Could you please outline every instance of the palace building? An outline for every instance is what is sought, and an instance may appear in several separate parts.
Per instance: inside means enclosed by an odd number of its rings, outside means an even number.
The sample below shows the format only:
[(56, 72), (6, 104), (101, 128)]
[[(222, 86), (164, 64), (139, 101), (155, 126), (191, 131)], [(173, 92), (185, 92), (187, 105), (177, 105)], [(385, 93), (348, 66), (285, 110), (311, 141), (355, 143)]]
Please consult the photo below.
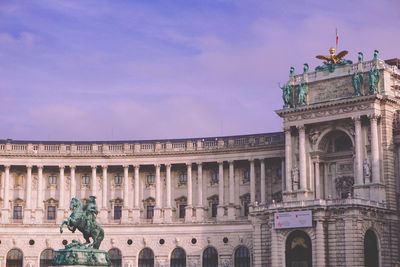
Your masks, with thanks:
[(400, 59), (381, 60), (376, 52), (373, 60), (364, 62), (362, 57), (354, 64), (348, 61), (325, 65), (314, 72), (308, 72), (308, 66), (298, 76), (292, 70), (288, 82), (282, 87), (284, 107), (276, 112), (283, 120), (284, 132), (222, 137), (160, 140), (95, 142), (65, 142), (4, 140), (0, 142), (1, 205), (0, 250), (0, 266), (27, 267), (50, 266), (55, 251), (62, 248), (74, 239), (84, 243), (82, 235), (65, 230), (60, 234), (59, 225), (70, 216), (69, 202), (74, 197), (86, 202), (91, 195), (95, 196), (99, 210), (97, 220), (106, 232), (100, 248), (109, 252), (113, 266), (191, 266), (225, 267), (268, 266), (306, 267), (311, 266), (371, 266), (388, 267), (399, 266), (400, 118)]

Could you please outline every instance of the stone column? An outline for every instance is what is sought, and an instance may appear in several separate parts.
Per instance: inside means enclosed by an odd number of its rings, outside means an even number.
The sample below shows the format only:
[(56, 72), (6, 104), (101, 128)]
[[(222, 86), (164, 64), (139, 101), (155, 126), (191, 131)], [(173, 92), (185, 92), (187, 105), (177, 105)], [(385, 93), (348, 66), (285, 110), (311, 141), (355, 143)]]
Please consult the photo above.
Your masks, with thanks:
[(65, 209), (65, 177), (64, 173), (65, 169), (65, 166), (61, 165), (59, 167), (60, 174), (59, 189), (60, 187), (59, 194), (59, 209)]
[(139, 171), (140, 165), (136, 164), (138, 165), (134, 165), (134, 200), (133, 217), (133, 221), (136, 223), (140, 222), (140, 216), (139, 197)]
[(75, 165), (70, 165), (70, 173), (71, 177), (70, 184), (70, 198), (69, 200), (76, 197), (76, 177), (75, 173), (76, 167)]
[(323, 195), (323, 184), (321, 180), (320, 173), (320, 161), (318, 157), (315, 161), (314, 166), (315, 164), (315, 183), (316, 199), (322, 199)]
[(372, 171), (372, 182), (375, 183), (380, 183), (380, 165), (379, 158), (380, 158), (379, 154), (379, 149), (378, 130), (378, 126), (377, 121), (378, 117), (375, 115), (373, 115), (368, 118), (370, 118), (371, 130), (371, 151)]
[(168, 163), (166, 165), (166, 192), (167, 196), (166, 203), (166, 207), (164, 210), (164, 222), (168, 222), (166, 223), (172, 222), (172, 215), (171, 196), (171, 165), (172, 164)]
[(107, 170), (108, 166), (106, 165), (102, 165), (102, 202), (100, 216), (100, 221), (103, 223), (107, 223), (108, 217), (108, 209), (107, 200), (108, 202), (107, 195), (108, 191), (107, 187), (108, 183), (108, 175)]
[(4, 224), (9, 223), (9, 214), (10, 210), (9, 197), (10, 171), (10, 165), (5, 165), (5, 173), (4, 182), (3, 207), (1, 219)]
[(128, 177), (129, 171), (129, 165), (123, 165), (124, 171), (124, 181), (123, 179), (124, 185), (124, 192), (123, 194), (124, 204), (123, 204), (125, 209), (128, 209), (129, 207), (129, 175)]
[(187, 191), (187, 204), (185, 212), (185, 221), (191, 222), (193, 218), (193, 197), (192, 178), (192, 163), (187, 163)]
[(31, 193), (32, 187), (32, 167), (31, 165), (27, 165), (26, 167), (27, 171), (27, 176), (25, 190), (26, 201), (25, 202), (25, 207), (23, 215), (23, 220), (24, 224), (29, 224), (31, 223), (32, 201)]
[(292, 163), (292, 155), (291, 136), (291, 132), (290, 127), (286, 128), (285, 129), (285, 177), (286, 183), (285, 181), (286, 186), (285, 190), (288, 191), (292, 191), (291, 175)]
[(286, 177), (285, 158), (281, 158), (281, 173), (282, 185), (282, 189), (285, 190), (287, 188), (286, 185), (287, 178)]
[(356, 160), (355, 169), (356, 167), (355, 174), (355, 185), (358, 185), (363, 184), (363, 168), (362, 163), (363, 165), (362, 150), (362, 141), (361, 124), (361, 120), (360, 116), (358, 116), (353, 118), (355, 125), (355, 162)]
[(60, 176), (59, 183), (59, 201), (56, 218), (57, 223), (61, 223), (64, 219), (65, 215), (65, 207), (64, 203), (65, 193), (65, 178), (64, 174), (65, 166), (61, 165), (59, 167), (59, 172)]
[(223, 165), (223, 161), (219, 161), (218, 164), (219, 168), (218, 177), (218, 184), (219, 204), (217, 208), (217, 218), (221, 219), (224, 215), (224, 176)]
[(157, 163), (156, 165), (155, 163), (155, 179), (156, 189), (155, 187), (156, 195), (154, 213), (153, 222), (156, 223), (160, 223), (161, 221), (161, 186), (160, 169), (161, 165)]
[(261, 193), (261, 201), (260, 199), (261, 204), (265, 204), (266, 202), (266, 180), (265, 167), (265, 163), (264, 159), (260, 159), (260, 169), (261, 183), (260, 187)]
[(123, 206), (121, 220), (122, 223), (127, 223), (128, 221), (130, 204), (129, 197), (129, 173), (129, 165), (123, 165), (124, 172), (124, 176), (123, 185), (124, 185), (123, 192)]
[(109, 166), (103, 165), (102, 168), (102, 207), (103, 209), (107, 209), (108, 205), (107, 204), (107, 192), (108, 194), (107, 186), (108, 178), (107, 167)]
[(300, 190), (304, 191), (308, 189), (307, 180), (306, 162), (306, 158), (305, 133), (305, 126), (303, 125), (298, 127), (299, 135), (299, 162), (300, 182)]
[(256, 189), (255, 172), (254, 159), (251, 159), (250, 162), (250, 200), (251, 204), (254, 204), (256, 200)]
[(26, 167), (27, 171), (26, 188), (25, 187), (26, 195), (26, 200), (25, 204), (26, 209), (30, 210), (32, 207), (32, 199), (31, 195), (32, 185), (32, 165), (27, 165)]
[(38, 180), (37, 197), (37, 209), (39, 210), (43, 210), (43, 167), (42, 165), (38, 165), (37, 167), (38, 171)]
[(200, 222), (204, 221), (204, 214), (203, 195), (203, 179), (202, 166), (202, 162), (198, 162), (197, 164), (198, 176), (198, 181), (197, 185), (198, 189), (197, 196), (198, 197), (196, 209), (196, 219), (199, 223)]
[(97, 175), (96, 173), (97, 169), (97, 165), (92, 165), (91, 168), (92, 168), (92, 172), (91, 183), (92, 188), (91, 188), (92, 190), (91, 195), (96, 196), (97, 194)]
[(234, 205), (235, 199), (234, 200), (235, 195), (235, 191), (234, 174), (234, 161), (228, 161), (229, 165), (229, 196), (228, 215), (228, 220), (234, 220), (235, 218), (235, 203)]
[(316, 254), (315, 252), (316, 258), (316, 266), (318, 267), (322, 267), (326, 266), (326, 252), (325, 243), (326, 245), (325, 239), (326, 239), (324, 231), (324, 222), (321, 220), (316, 220)]

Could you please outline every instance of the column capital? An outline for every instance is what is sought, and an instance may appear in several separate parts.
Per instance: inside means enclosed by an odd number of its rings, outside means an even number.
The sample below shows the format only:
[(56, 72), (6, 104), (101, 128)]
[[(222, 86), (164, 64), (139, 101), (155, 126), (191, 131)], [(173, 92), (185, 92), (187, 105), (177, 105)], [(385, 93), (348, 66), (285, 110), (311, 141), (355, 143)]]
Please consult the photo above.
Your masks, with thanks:
[(60, 170), (64, 170), (65, 169), (65, 165), (60, 164), (59, 167)]
[(157, 168), (160, 168), (161, 166), (161, 164), (160, 163), (156, 163), (153, 165)]
[(11, 165), (9, 164), (4, 164), (4, 166), (6, 169), (10, 169)]
[(380, 118), (380, 115), (376, 114), (369, 114), (368, 117), (370, 120), (376, 120)]
[(102, 166), (103, 170), (106, 170), (108, 167), (108, 165), (102, 165), (101, 168)]
[(26, 168), (29, 169), (33, 168), (32, 167), (32, 164), (26, 164)]
[(201, 166), (202, 166), (203, 162), (196, 162), (196, 165)]
[(71, 164), (70, 166), (69, 164), (70, 169), (73, 170), (71, 169), (76, 169), (76, 165)]
[(135, 168), (133, 169), (139, 169), (140, 168), (140, 164), (136, 163), (134, 163), (131, 165)]
[(230, 164), (234, 164), (234, 160), (228, 160), (229, 165)]
[(251, 158), (247, 160), (251, 163), (254, 163), (255, 159), (256, 158)]
[(290, 132), (291, 128), (290, 126), (284, 126), (283, 128), (284, 132)]
[(192, 167), (192, 162), (187, 162), (185, 163), (188, 168), (189, 166)]
[(44, 166), (40, 164), (38, 165), (36, 165), (38, 169), (43, 169)]
[(223, 165), (224, 161), (217, 161), (218, 165)]
[(91, 165), (92, 170), (93, 169), (97, 169), (97, 165)]
[(296, 126), (296, 128), (300, 131), (305, 131), (305, 125), (300, 125)]
[(360, 122), (361, 120), (361, 116), (359, 115), (355, 116), (352, 116), (352, 120), (355, 122)]
[(124, 164), (122, 165), (124, 169), (129, 168), (130, 165), (128, 164)]
[(173, 165), (169, 162), (164, 164), (166, 167), (167, 168), (169, 168)]

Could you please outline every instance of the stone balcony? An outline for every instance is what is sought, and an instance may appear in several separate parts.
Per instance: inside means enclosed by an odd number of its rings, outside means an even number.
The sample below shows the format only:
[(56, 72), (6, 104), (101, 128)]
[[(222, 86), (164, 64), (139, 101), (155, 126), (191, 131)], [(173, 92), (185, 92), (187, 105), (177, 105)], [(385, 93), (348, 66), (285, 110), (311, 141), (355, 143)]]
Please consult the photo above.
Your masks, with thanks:
[(221, 137), (198, 138), (188, 139), (155, 140), (135, 141), (113, 141), (93, 142), (51, 141), (34, 141), (4, 140), (0, 140), (0, 155), (18, 155), (41, 156), (86, 156), (90, 155), (94, 156), (131, 155), (164, 154), (218, 151), (230, 151), (253, 148), (264, 148), (276, 146), (280, 146), (284, 144), (284, 135), (280, 132), (272, 133), (249, 135)]

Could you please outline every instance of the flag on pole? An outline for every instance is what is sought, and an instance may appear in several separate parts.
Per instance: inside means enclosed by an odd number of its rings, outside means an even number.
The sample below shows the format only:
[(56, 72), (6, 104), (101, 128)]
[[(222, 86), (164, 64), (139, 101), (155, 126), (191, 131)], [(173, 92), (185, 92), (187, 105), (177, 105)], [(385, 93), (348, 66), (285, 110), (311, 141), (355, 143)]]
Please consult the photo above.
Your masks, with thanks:
[(336, 27), (336, 49), (338, 45), (338, 31)]

